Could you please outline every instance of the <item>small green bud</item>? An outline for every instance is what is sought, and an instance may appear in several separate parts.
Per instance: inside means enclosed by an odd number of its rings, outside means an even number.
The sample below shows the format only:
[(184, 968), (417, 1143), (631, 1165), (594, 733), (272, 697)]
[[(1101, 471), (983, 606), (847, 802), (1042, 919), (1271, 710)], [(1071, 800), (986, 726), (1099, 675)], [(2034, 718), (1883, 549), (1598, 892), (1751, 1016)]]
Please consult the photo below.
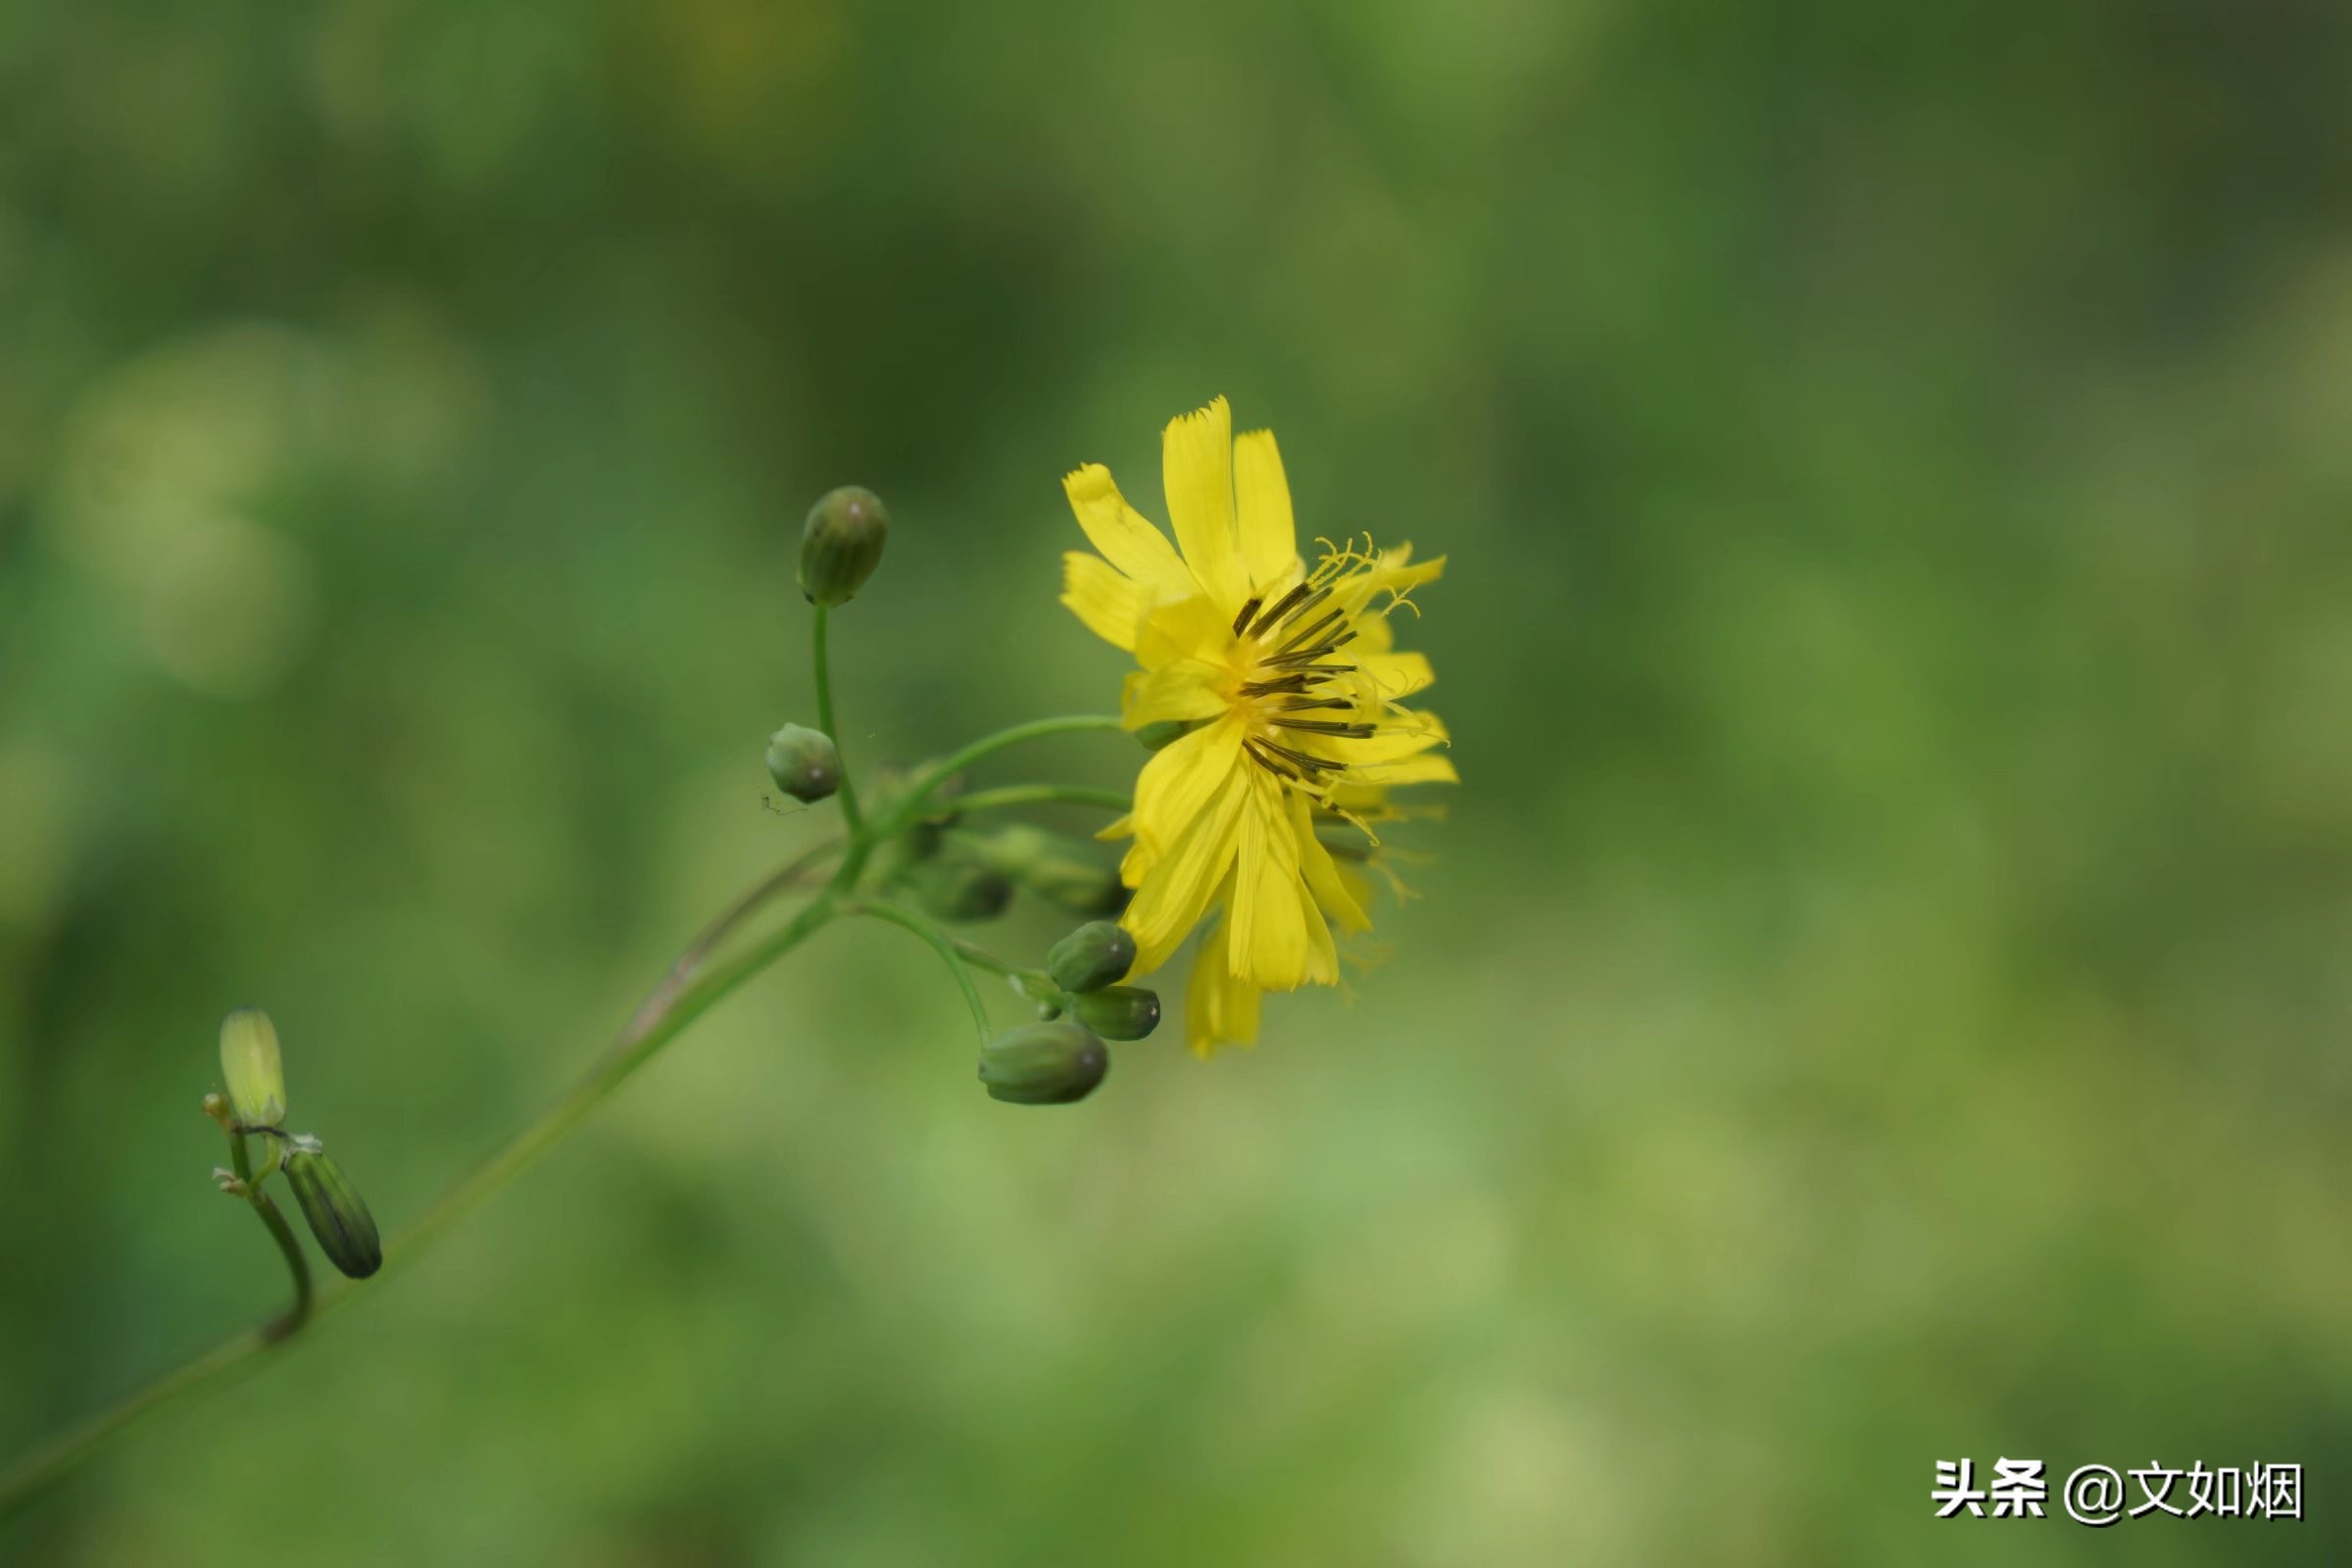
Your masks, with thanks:
[(1056, 986), (1069, 993), (1093, 992), (1122, 980), (1135, 961), (1136, 948), (1132, 935), (1110, 920), (1096, 920), (1076, 928), (1050, 949), (1047, 968)]
[(225, 1016), (220, 1027), (220, 1044), (221, 1065), (227, 1091), (237, 1121), (249, 1127), (275, 1127), (283, 1121), (286, 1111), (286, 1097), (279, 1045), (272, 1021), (259, 1008), (241, 1008)]
[(321, 1251), (345, 1275), (359, 1280), (374, 1274), (383, 1262), (377, 1226), (363, 1198), (316, 1139), (305, 1135), (292, 1140), (282, 1167)]
[(1023, 888), (1071, 915), (1116, 915), (1125, 910), (1133, 892), (1122, 884), (1117, 868), (1081, 859), (1056, 858), (1038, 862), (1017, 880)]
[(878, 497), (858, 486), (843, 486), (825, 494), (810, 511), (806, 523), (799, 564), (798, 584), (810, 603), (829, 608), (850, 602), (878, 564), (888, 531), (888, 515)]
[(961, 832), (956, 840), (978, 860), (1013, 880), (1020, 887), (1070, 913), (1080, 915), (1113, 915), (1123, 910), (1131, 896), (1114, 866), (1096, 858), (1087, 845), (1031, 825), (1019, 824), (985, 832)]
[(1188, 733), (1191, 725), (1182, 720), (1163, 720), (1144, 725), (1133, 732), (1136, 739), (1147, 751), (1156, 753)]
[(937, 858), (910, 866), (901, 882), (910, 902), (939, 919), (954, 921), (984, 921), (1001, 915), (1009, 904), (1014, 891), (1010, 880), (987, 866), (956, 858)]
[(841, 785), (841, 766), (834, 741), (821, 731), (789, 722), (772, 735), (764, 759), (768, 771), (782, 792), (808, 805), (832, 797)]
[(1113, 986), (1075, 995), (1071, 1001), (1071, 1014), (1080, 1022), (1106, 1039), (1125, 1041), (1140, 1040), (1150, 1035), (1159, 1022), (1161, 1009), (1158, 995), (1147, 987)]
[(1087, 1097), (1107, 1072), (1108, 1053), (1101, 1040), (1067, 1019), (1023, 1026), (1004, 1032), (989, 1042), (980, 1055), (979, 1076), (991, 1097), (1003, 1102), (1029, 1104), (1067, 1103)]

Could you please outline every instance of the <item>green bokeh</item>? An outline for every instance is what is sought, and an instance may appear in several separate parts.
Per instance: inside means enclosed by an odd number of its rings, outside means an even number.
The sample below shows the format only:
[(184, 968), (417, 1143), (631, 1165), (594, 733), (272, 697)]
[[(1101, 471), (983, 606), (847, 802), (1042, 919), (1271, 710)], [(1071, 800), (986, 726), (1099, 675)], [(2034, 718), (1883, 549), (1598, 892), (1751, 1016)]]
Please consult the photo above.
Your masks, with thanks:
[[(890, 558), (836, 626), (848, 763), (921, 756), (1011, 719), (1110, 704), (1123, 663), (1056, 607), (1066, 467), (1105, 460), (1155, 514), (1157, 428), (1215, 392), (1280, 433), (1305, 532), (1405, 537), (1453, 561), (1417, 625), (1465, 781), (1357, 993), (1273, 1003), (1265, 1048), (1200, 1065), (1170, 1037), (1132, 1046), (1083, 1107), (1030, 1112), (981, 1095), (960, 1000), (903, 932), (840, 928), (740, 996), (444, 1248), (226, 1396), (149, 1425), (0, 1536), (9, 1563), (1452, 1564), (2344, 1561), (2352, 1437), (2352, 14), (2327, 3), (1912, 7), (1481, 0), (1198, 7), (428, 3), (0, 5), (0, 1458), (280, 1305), (268, 1239), (209, 1185), (219, 1016), (260, 1003), (280, 1025), (296, 1124), (326, 1134), (389, 1233), (559, 1092), (705, 916), (830, 817), (763, 809), (765, 736), (811, 711), (793, 552), (811, 498), (858, 481), (892, 507)], [(2305, 1465), (2304, 1522), (1932, 1521), (1935, 1460)], [(1138, 757), (1112, 737), (1068, 737), (989, 772), (1118, 785)], [(1027, 912), (1001, 938), (1038, 956), (1067, 923)]]

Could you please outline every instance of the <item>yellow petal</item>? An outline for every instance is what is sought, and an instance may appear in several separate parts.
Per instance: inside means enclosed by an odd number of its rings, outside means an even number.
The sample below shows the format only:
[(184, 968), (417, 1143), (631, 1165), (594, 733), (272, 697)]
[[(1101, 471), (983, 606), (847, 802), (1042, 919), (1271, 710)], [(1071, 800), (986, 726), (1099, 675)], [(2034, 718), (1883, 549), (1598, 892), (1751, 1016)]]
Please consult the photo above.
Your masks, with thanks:
[(1259, 1032), (1261, 991), (1234, 974), (1227, 963), (1223, 931), (1205, 932), (1197, 952), (1186, 997), (1186, 1028), (1188, 1044), (1196, 1054), (1206, 1059), (1222, 1045), (1255, 1046)]
[(1215, 717), (1227, 711), (1229, 705), (1199, 669), (1187, 662), (1149, 671), (1133, 671), (1125, 677), (1122, 704), (1122, 723), (1130, 730), (1168, 720), (1188, 721)]
[(1448, 740), (1445, 727), (1435, 714), (1422, 711), (1400, 711), (1382, 724), (1375, 734), (1364, 739), (1340, 743), (1346, 749), (1332, 754), (1352, 764), (1363, 764), (1392, 761), (1415, 755)]
[(1105, 466), (1091, 463), (1064, 476), (1063, 484), (1077, 519), (1090, 541), (1107, 562), (1142, 585), (1152, 598), (1178, 598), (1192, 590), (1191, 575), (1164, 535), (1124, 501)]
[(1239, 541), (1252, 593), (1269, 599), (1289, 585), (1299, 569), (1291, 496), (1276, 442), (1271, 430), (1246, 432), (1234, 440), (1234, 461)]
[(1376, 596), (1403, 594), (1442, 575), (1447, 558), (1440, 557), (1418, 564), (1410, 564), (1411, 546), (1406, 544), (1382, 552), (1377, 565), (1348, 577), (1335, 594), (1333, 602), (1353, 613), (1364, 609)]
[(1060, 599), (1092, 632), (1122, 650), (1132, 652), (1148, 602), (1143, 587), (1096, 555), (1073, 551), (1064, 554), (1064, 590)]
[(1281, 799), (1282, 787), (1261, 770), (1250, 777), (1250, 802), (1240, 817), (1233, 896), (1227, 918), (1228, 960), (1234, 972), (1268, 990), (1292, 991), (1307, 981), (1310, 947), (1297, 842)]
[(1230, 622), (1248, 594), (1237, 542), (1233, 485), (1233, 446), (1228, 406), (1221, 396), (1205, 408), (1171, 421), (1163, 435), (1163, 481), (1172, 526), (1187, 564), (1202, 589)]
[(1344, 931), (1353, 933), (1368, 929), (1371, 923), (1360, 903), (1345, 883), (1327, 848), (1315, 834), (1308, 803), (1303, 795), (1292, 791), (1290, 803), (1290, 826), (1298, 846), (1302, 876), (1316, 903)]
[(1423, 783), (1458, 783), (1456, 768), (1448, 758), (1432, 753), (1393, 761), (1360, 765), (1350, 771), (1350, 781), (1387, 787)]
[(1187, 734), (1152, 756), (1138, 775), (1133, 815), (1139, 840), (1154, 855), (1166, 853), (1243, 764), (1241, 754), (1244, 725), (1240, 718), (1230, 715)]
[(1134, 936), (1138, 951), (1132, 974), (1146, 974), (1163, 964), (1198, 921), (1234, 859), (1238, 825), (1250, 789), (1247, 775), (1229, 771), (1209, 807), (1198, 812), (1169, 852), (1144, 877), (1120, 923)]
[(1366, 653), (1353, 656), (1359, 671), (1369, 678), (1376, 698), (1389, 702), (1397, 701), (1425, 689), (1434, 682), (1434, 671), (1426, 656), (1418, 653)]
[(1219, 611), (1209, 599), (1195, 591), (1181, 600), (1159, 604), (1146, 613), (1133, 645), (1139, 663), (1152, 669), (1186, 662), (1205, 674), (1221, 668), (1234, 641), (1230, 623), (1235, 612)]

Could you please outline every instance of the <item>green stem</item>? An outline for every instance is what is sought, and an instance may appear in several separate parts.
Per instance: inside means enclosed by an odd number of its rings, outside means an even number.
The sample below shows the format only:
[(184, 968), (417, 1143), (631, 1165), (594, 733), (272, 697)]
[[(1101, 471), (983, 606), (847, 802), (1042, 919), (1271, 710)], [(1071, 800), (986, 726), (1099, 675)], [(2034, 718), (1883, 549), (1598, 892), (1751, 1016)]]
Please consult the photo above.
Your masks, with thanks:
[(838, 760), (845, 750), (844, 738), (837, 732), (829, 668), (828, 637), (829, 608), (819, 604), (812, 607), (812, 662), (819, 729), (832, 741), (841, 771), (838, 798), (845, 824), (853, 841), (862, 841), (865, 835), (860, 808), (845, 762)]
[(848, 906), (846, 912), (869, 914), (913, 933), (934, 948), (953, 974), (972, 1013), (981, 1045), (985, 1048), (995, 1031), (982, 998), (957, 948), (964, 946), (932, 920), (918, 912), (884, 900), (872, 899)]
[(1041, 804), (1066, 804), (1092, 806), (1122, 812), (1131, 809), (1132, 798), (1127, 792), (1075, 786), (1031, 784), (1000, 787), (956, 797), (942, 807), (942, 812), (964, 813)]
[[(840, 913), (832, 888), (828, 888), (772, 935), (683, 987), (652, 1019), (633, 1023), (561, 1102), (445, 1196), (386, 1250), (385, 1272), (415, 1259), (456, 1222), (547, 1152), (615, 1090), (715, 1004)], [(345, 1292), (327, 1305), (337, 1305), (351, 1294)]]
[[(827, 842), (764, 881), (718, 918), (677, 961), (612, 1046), (560, 1102), (464, 1180), (386, 1249), (386, 1272), (416, 1259), (461, 1217), (525, 1169), (697, 1018), (839, 913), (838, 892), (862, 857), (852, 851), (833, 883), (787, 924), (737, 956), (705, 968), (710, 951), (762, 903), (800, 884), (808, 871), (838, 846)], [(11, 1516), (112, 1441), (181, 1398), (225, 1387), (251, 1373), (306, 1320), (325, 1317), (361, 1294), (350, 1287), (314, 1298), (297, 1239), (274, 1204), (252, 1184), (242, 1136), (232, 1136), (232, 1163), (296, 1274), (297, 1304), (287, 1315), (238, 1335), (49, 1442), (0, 1478), (0, 1520)]]
[[(260, 1332), (264, 1339), (272, 1343), (286, 1339), (303, 1326), (311, 1312), (314, 1295), (312, 1273), (293, 1230), (261, 1185), (275, 1167), (274, 1159), (265, 1159), (260, 1176), (256, 1177), (246, 1133), (232, 1130), (228, 1135), (232, 1170), (243, 1188), (243, 1198), (255, 1210), (278, 1246), (289, 1270), (295, 1298), (287, 1312), (264, 1326)], [(275, 1140), (263, 1133), (265, 1152), (275, 1153)]]
[(274, 1343), (284, 1340), (302, 1328), (312, 1314), (314, 1294), (311, 1270), (294, 1231), (270, 1196), (257, 1188), (250, 1193), (248, 1200), (275, 1240), (292, 1275), (295, 1296), (292, 1305), (284, 1315), (264, 1326), (260, 1332), (266, 1342)]
[[(940, 785), (966, 766), (1012, 745), (1053, 734), (1122, 727), (1115, 716), (1076, 715), (1030, 721), (978, 739), (924, 772), (879, 826), (868, 832), (845, 774), (841, 796), (849, 842), (827, 887), (785, 925), (728, 960), (709, 962), (716, 946), (769, 900), (795, 887), (838, 845), (827, 842), (766, 880), (719, 916), (671, 967), (605, 1054), (560, 1102), (454, 1188), (386, 1250), (386, 1272), (405, 1266), (425, 1251), (459, 1219), (526, 1169), (701, 1015), (842, 912), (876, 844), (906, 831)], [(288, 1258), (296, 1279), (296, 1306), (276, 1320), (232, 1338), (49, 1442), (0, 1478), (0, 1519), (6, 1519), (107, 1445), (163, 1408), (202, 1392), (221, 1389), (251, 1373), (304, 1322), (325, 1318), (359, 1294), (349, 1287), (317, 1298), (297, 1239), (274, 1204), (249, 1181), (250, 1163), (239, 1136), (231, 1158), (249, 1185), (249, 1198)], [(943, 953), (964, 993), (985, 1043), (990, 1029), (984, 1005), (953, 939), (898, 906), (871, 904), (857, 906), (916, 931)], [(815, 611), (814, 654), (819, 721), (837, 748), (826, 651), (824, 609)], [(1023, 795), (1022, 801), (1081, 798), (1078, 791)], [(977, 798), (989, 806), (1012, 804), (998, 790)], [(1026, 792), (1054, 790), (1050, 786), (1020, 786)], [(1124, 805), (1104, 797), (1094, 804)]]
[(1000, 751), (1027, 741), (1062, 733), (1123, 728), (1116, 715), (1064, 715), (1013, 725), (975, 740), (942, 761), (928, 768), (897, 803), (872, 837), (886, 841), (921, 817), (925, 801), (947, 780), (964, 768)]

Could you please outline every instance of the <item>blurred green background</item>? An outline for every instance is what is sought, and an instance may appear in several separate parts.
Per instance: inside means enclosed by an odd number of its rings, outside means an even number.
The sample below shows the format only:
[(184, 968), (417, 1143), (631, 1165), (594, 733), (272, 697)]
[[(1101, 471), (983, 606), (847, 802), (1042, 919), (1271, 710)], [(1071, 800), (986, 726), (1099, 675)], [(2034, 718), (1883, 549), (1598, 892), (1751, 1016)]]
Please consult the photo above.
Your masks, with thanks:
[[(0, 5), (0, 1458), (278, 1306), (277, 1260), (208, 1181), (218, 1016), (259, 1002), (286, 1037), (295, 1123), (326, 1133), (392, 1231), (566, 1084), (707, 913), (819, 829), (761, 807), (766, 732), (811, 710), (791, 551), (808, 500), (845, 480), (880, 490), (897, 519), (883, 572), (836, 623), (851, 763), (925, 755), (1010, 719), (1111, 703), (1124, 662), (1056, 608), (1066, 467), (1104, 460), (1154, 514), (1159, 424), (1220, 391), (1282, 437), (1305, 533), (1369, 528), (1453, 557), (1418, 626), (1465, 780), (1360, 995), (1276, 1003), (1263, 1049), (1200, 1065), (1168, 1036), (1131, 1047), (1082, 1108), (1031, 1113), (981, 1097), (956, 993), (902, 932), (839, 928), (737, 998), (448, 1245), (222, 1399), (163, 1417), (0, 1534), (0, 1559), (31, 1563), (1322, 1564), (2344, 1561), (2352, 1420), (2352, 145), (2343, 122), (2352, 14), (2323, 0), (1934, 8), (1476, 0), (1212, 6), (417, 3), (58, 5)], [(1933, 1521), (1935, 1460), (2306, 1465), (2305, 1521)], [(985, 775), (1123, 783), (1138, 756), (1115, 738), (1072, 737)], [(1040, 953), (1060, 923), (1022, 911), (989, 940)]]

